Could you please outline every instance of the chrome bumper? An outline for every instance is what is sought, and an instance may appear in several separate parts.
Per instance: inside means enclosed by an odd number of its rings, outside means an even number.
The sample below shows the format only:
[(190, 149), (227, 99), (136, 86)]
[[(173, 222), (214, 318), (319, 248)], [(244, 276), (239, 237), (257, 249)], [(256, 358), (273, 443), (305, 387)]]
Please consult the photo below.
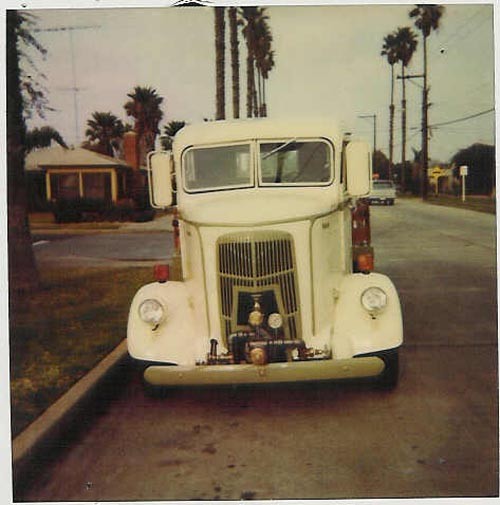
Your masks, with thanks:
[(278, 383), (311, 381), (371, 377), (377, 376), (383, 371), (385, 366), (383, 360), (377, 357), (362, 357), (358, 358), (335, 360), (325, 360), (279, 363), (273, 363), (265, 365), (242, 364), (232, 365), (172, 366), (151, 365), (144, 372), (144, 379), (152, 385), (165, 386), (225, 385), (236, 384)]

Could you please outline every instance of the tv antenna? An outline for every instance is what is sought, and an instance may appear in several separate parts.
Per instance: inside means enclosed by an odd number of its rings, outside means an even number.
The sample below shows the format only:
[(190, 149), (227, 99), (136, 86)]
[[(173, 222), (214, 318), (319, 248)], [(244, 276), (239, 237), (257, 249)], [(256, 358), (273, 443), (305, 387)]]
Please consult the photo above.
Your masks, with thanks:
[(79, 125), (78, 102), (78, 97), (79, 93), (83, 88), (77, 87), (77, 79), (75, 58), (74, 39), (73, 35), (74, 31), (81, 30), (98, 29), (101, 25), (67, 25), (65, 26), (59, 26), (47, 28), (37, 28), (33, 31), (37, 33), (42, 32), (67, 32), (69, 35), (71, 57), (72, 87), (66, 89), (73, 91), (74, 122), (75, 130), (75, 146), (78, 146), (79, 142), (78, 125)]

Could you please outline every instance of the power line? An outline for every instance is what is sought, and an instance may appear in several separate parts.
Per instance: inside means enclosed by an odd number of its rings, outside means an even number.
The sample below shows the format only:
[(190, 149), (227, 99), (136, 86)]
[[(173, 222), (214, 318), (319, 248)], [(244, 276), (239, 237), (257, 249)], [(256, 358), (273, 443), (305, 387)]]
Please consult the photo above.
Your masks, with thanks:
[(495, 110), (494, 108), (490, 108), (490, 109), (473, 114), (460, 118), (444, 122), (438, 123), (431, 125), (428, 126), (432, 127), (437, 127), (452, 124), (459, 122), (465, 121), (492, 112), (496, 111)]

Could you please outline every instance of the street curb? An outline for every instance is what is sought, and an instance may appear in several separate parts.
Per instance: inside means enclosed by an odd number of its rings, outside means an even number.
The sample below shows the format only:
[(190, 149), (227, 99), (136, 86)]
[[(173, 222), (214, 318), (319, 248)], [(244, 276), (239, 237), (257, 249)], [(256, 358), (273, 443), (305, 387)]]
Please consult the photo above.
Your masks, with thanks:
[(126, 340), (123, 340), (114, 350), (103, 359), (43, 413), (20, 434), (12, 442), (12, 464), (14, 485), (21, 482), (25, 473), (29, 473), (30, 464), (35, 460), (40, 453), (49, 451), (54, 446), (61, 445), (59, 439), (74, 417), (82, 414), (84, 406), (92, 400), (93, 394), (105, 381), (118, 366), (125, 362), (128, 356)]

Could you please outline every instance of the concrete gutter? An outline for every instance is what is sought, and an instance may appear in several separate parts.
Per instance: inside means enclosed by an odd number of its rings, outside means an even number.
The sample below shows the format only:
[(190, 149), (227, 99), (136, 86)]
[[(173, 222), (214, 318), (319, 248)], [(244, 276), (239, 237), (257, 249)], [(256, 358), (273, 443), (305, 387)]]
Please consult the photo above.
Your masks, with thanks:
[(108, 355), (44, 412), (18, 436), (13, 440), (12, 451), (13, 473), (14, 487), (20, 486), (35, 465), (33, 462), (40, 458), (40, 454), (44, 454), (57, 446), (61, 448), (61, 438), (64, 439), (66, 430), (70, 430), (70, 424), (74, 419), (87, 413), (90, 402), (99, 400), (99, 389), (105, 389), (106, 384), (120, 369), (124, 370), (128, 356), (125, 339)]

